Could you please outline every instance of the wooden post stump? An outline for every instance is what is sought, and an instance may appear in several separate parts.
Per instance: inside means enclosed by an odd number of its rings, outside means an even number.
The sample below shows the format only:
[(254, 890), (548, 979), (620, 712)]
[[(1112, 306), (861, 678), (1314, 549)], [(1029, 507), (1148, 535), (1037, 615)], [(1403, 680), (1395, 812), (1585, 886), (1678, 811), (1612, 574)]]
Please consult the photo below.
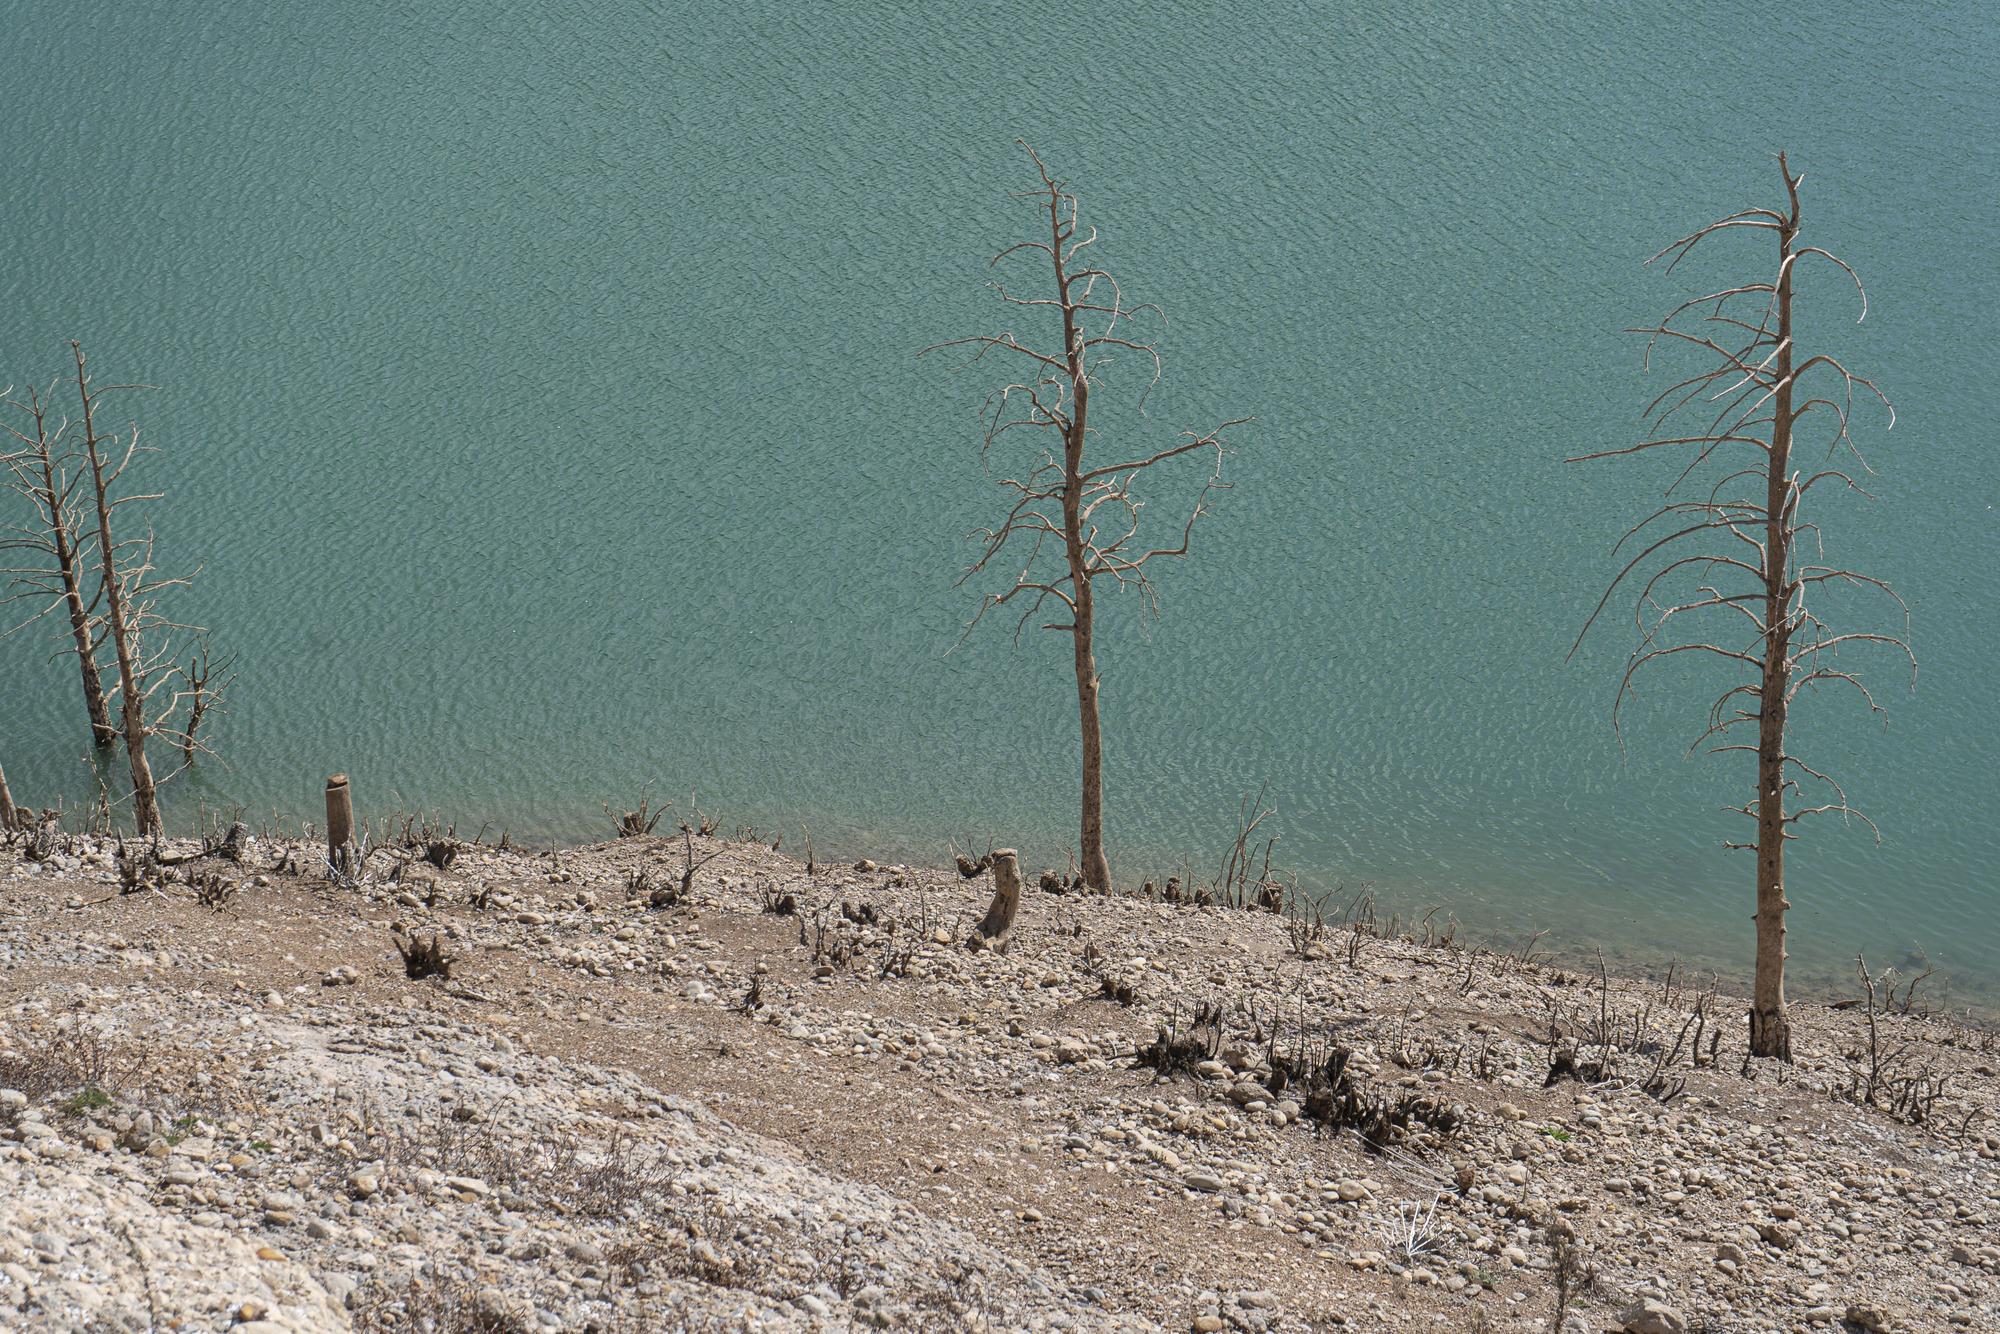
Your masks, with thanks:
[(1000, 849), (991, 853), (991, 869), (995, 886), (995, 893), (986, 915), (967, 942), (967, 947), (976, 950), (985, 948), (1004, 953), (1019, 905), (1021, 888), (1016, 850)]
[(325, 793), (328, 857), (329, 864), (341, 874), (352, 874), (355, 869), (356, 853), (351, 795), (348, 777), (343, 773), (328, 777)]

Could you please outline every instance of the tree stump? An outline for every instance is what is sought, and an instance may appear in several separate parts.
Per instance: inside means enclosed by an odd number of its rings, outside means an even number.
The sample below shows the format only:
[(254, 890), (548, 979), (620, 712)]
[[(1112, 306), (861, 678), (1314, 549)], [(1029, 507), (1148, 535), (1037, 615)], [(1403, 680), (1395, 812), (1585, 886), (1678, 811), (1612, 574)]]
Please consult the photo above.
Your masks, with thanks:
[(998, 849), (991, 854), (991, 869), (995, 886), (995, 893), (984, 918), (967, 941), (967, 947), (974, 950), (989, 949), (1000, 952), (1005, 951), (1018, 908), (1022, 886), (1015, 849)]
[(4, 768), (0, 768), (0, 832), (10, 831), (20, 818), (5, 777)]
[(325, 793), (328, 857), (329, 864), (341, 874), (351, 874), (355, 868), (356, 854), (351, 796), (348, 777), (343, 773), (328, 777)]

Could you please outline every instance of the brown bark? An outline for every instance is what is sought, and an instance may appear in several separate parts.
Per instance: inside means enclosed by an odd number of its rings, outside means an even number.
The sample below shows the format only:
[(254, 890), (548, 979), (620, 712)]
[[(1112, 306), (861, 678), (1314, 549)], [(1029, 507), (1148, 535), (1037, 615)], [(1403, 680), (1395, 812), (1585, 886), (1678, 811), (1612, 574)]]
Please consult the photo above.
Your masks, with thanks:
[(991, 866), (995, 887), (995, 894), (983, 919), (967, 942), (969, 948), (1005, 951), (1019, 906), (1022, 888), (1016, 850), (1000, 849), (991, 853)]
[(82, 552), (72, 525), (76, 518), (71, 499), (73, 484), (66, 464), (59, 464), (56, 443), (47, 430), (46, 408), (39, 393), (31, 388), (26, 404), (15, 402), (33, 421), (34, 438), (15, 432), (29, 447), (26, 458), (16, 464), (17, 484), (30, 495), (46, 524), (46, 550), (54, 563), (55, 587), (38, 587), (41, 594), (53, 594), (61, 599), (68, 619), (94, 745), (107, 748), (116, 739), (95, 654), (96, 645), (92, 621), (82, 591)]
[(14, 802), (4, 771), (4, 767), (0, 767), (0, 831), (12, 829), (20, 820), (20, 813)]
[(1758, 691), (1755, 911), (1756, 942), (1749, 1044), (1752, 1055), (1791, 1060), (1789, 1024), (1784, 992), (1785, 936), (1784, 842), (1790, 837), (1785, 812), (1785, 734), (1789, 701), (1795, 525), (1794, 480), (1789, 466), (1793, 424), (1794, 357), (1792, 340), (1793, 246), (1800, 223), (1797, 181), (1780, 162), (1790, 200), (1789, 215), (1779, 228), (1780, 274), (1773, 297), (1777, 321), (1776, 380), (1770, 442), (1766, 465), (1764, 585), (1764, 658)]
[(78, 660), (84, 697), (94, 745), (101, 749), (111, 747), (117, 735), (110, 720), (107, 702), (95, 653), (91, 623), (80, 589), (77, 556), (62, 528), (55, 528), (51, 534), (63, 587), (63, 597), (71, 629), (74, 654)]
[(1069, 297), (1070, 282), (1064, 255), (1060, 193), (1052, 191), (1049, 206), (1052, 256), (1056, 288), (1062, 295), (1063, 335), (1072, 406), (1064, 438), (1062, 513), (1065, 554), (1073, 590), (1073, 663), (1078, 701), (1081, 766), (1079, 847), (1080, 875), (1087, 886), (1104, 893), (1110, 889), (1110, 872), (1103, 844), (1102, 773), (1103, 762), (1099, 683), (1094, 653), (1094, 605), (1088, 544), (1083, 514), (1084, 462), (1091, 385), (1074, 302)]
[(326, 782), (325, 793), (328, 857), (329, 863), (337, 870), (347, 873), (352, 867), (355, 853), (352, 801), (348, 777), (345, 773), (331, 775)]
[(136, 829), (142, 837), (164, 833), (154, 780), (145, 749), (148, 728), (144, 714), (145, 697), (133, 627), (128, 620), (128, 608), (111, 529), (112, 499), (109, 488), (114, 468), (102, 448), (110, 439), (97, 436), (94, 429), (95, 396), (91, 394), (80, 343), (71, 341), (82, 408), (86, 459), (91, 472), (98, 533), (101, 592), (119, 670), (121, 723), (132, 779)]
[(1081, 752), (1080, 874), (1084, 883), (1097, 891), (1109, 891), (1111, 877), (1103, 842), (1102, 783), (1103, 758), (1098, 679), (1091, 632), (1086, 629), (1089, 603), (1087, 593), (1079, 605), (1079, 627), (1073, 642), (1080, 726)]

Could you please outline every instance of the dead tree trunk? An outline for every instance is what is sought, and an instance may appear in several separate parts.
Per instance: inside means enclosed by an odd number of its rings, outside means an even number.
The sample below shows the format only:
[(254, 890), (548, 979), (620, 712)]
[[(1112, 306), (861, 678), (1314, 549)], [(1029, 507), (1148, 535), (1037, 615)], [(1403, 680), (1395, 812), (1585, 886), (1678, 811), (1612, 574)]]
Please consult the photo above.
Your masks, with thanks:
[(139, 626), (129, 601), (134, 590), (128, 572), (120, 569), (118, 545), (113, 541), (111, 519), (115, 504), (113, 486), (137, 450), (136, 428), (120, 460), (112, 461), (108, 448), (118, 445), (115, 437), (97, 435), (94, 418), (98, 395), (92, 392), (80, 343), (71, 340), (77, 385), (82, 407), (83, 445), (92, 483), (100, 570), (100, 595), (118, 666), (121, 726), (131, 773), (136, 828), (142, 837), (163, 833), (154, 778), (146, 752), (147, 727), (145, 718), (146, 686), (141, 670), (141, 650), (137, 640)]
[[(1042, 628), (1071, 634), (1081, 742), (1080, 869), (1083, 882), (1098, 890), (1111, 888), (1103, 831), (1103, 747), (1095, 641), (1094, 580), (1105, 579), (1137, 590), (1150, 610), (1157, 612), (1157, 593), (1144, 566), (1156, 558), (1186, 556), (1192, 531), (1221, 482), (1225, 432), (1250, 420), (1234, 419), (1206, 433), (1185, 432), (1177, 445), (1097, 467), (1087, 457), (1088, 442), (1100, 428), (1090, 424), (1090, 399), (1104, 364), (1120, 350), (1150, 362), (1155, 383), (1162, 363), (1154, 344), (1123, 332), (1131, 321), (1161, 313), (1152, 305), (1127, 306), (1113, 276), (1079, 256), (1097, 239), (1094, 229), (1078, 236), (1078, 201), (1048, 171), (1025, 143), (1041, 183), (1023, 194), (1045, 218), (1047, 240), (1020, 241), (996, 254), (993, 265), (1018, 254), (1047, 256), (1053, 278), (1047, 297), (1017, 297), (997, 281), (992, 285), (1004, 304), (1058, 314), (1061, 344), (1024, 344), (1011, 332), (956, 339), (924, 349), (968, 348), (967, 366), (996, 351), (1024, 370), (1024, 377), (997, 389), (987, 398), (982, 453), (989, 455), (997, 438), (1023, 428), (1049, 439), (1023, 477), (1000, 483), (1014, 498), (1001, 522), (974, 534), (983, 550), (959, 582), (978, 576), (1018, 536), (1027, 549), (1012, 587), (985, 596), (972, 625), (995, 607), (1023, 603), (1015, 638), (1051, 599), (1063, 610)], [(1197, 452), (1210, 456), (1214, 466), (1173, 546), (1145, 547), (1140, 539), (1142, 501), (1132, 489), (1142, 473), (1169, 460)], [(1045, 541), (1062, 546), (1063, 571), (1043, 573), (1041, 562)]]
[(329, 865), (342, 874), (351, 874), (355, 868), (354, 828), (351, 792), (347, 775), (343, 773), (329, 776), (325, 789), (328, 859)]
[(20, 822), (20, 813), (15, 803), (4, 771), (4, 767), (0, 767), (0, 831), (12, 830)]
[(1012, 849), (999, 849), (991, 854), (991, 868), (996, 891), (985, 916), (967, 941), (968, 948), (1005, 952), (1019, 906), (1022, 888), (1016, 851)]
[(88, 564), (88, 534), (76, 493), (82, 477), (71, 468), (74, 458), (59, 444), (64, 427), (48, 428), (47, 401), (31, 388), (25, 402), (8, 396), (5, 403), (28, 416), (33, 435), (9, 425), (7, 429), (27, 449), (9, 458), (12, 488), (28, 500), (36, 514), (34, 528), (19, 528), (1, 545), (39, 552), (48, 564), (6, 570), (14, 590), (5, 601), (24, 599), (42, 604), (27, 620), (31, 622), (60, 604), (67, 616), (73, 653), (77, 659), (93, 745), (108, 748), (116, 738), (95, 653), (99, 642), (95, 620), (82, 592)]
[[(1724, 660), (1745, 676), (1711, 703), (1707, 725), (1689, 749), (1755, 753), (1754, 797), (1733, 809), (1755, 822), (1754, 841), (1724, 845), (1754, 852), (1756, 953), (1748, 1043), (1753, 1055), (1791, 1059), (1791, 1041), (1784, 989), (1786, 926), (1785, 845), (1805, 816), (1833, 812), (1875, 826), (1851, 806), (1839, 784), (1789, 751), (1787, 731), (1792, 703), (1808, 688), (1851, 686), (1872, 711), (1880, 709), (1858, 676), (1831, 656), (1844, 643), (1892, 647), (1916, 669), (1907, 641), (1907, 609), (1887, 583), (1848, 569), (1822, 564), (1820, 527), (1801, 516), (1806, 496), (1824, 482), (1867, 496), (1845, 467), (1867, 468), (1849, 432), (1856, 389), (1890, 407), (1878, 388), (1831, 356), (1799, 354), (1793, 316), (1795, 282), (1805, 260), (1825, 260), (1853, 281), (1866, 315), (1867, 296), (1850, 266), (1821, 248), (1796, 244), (1801, 228), (1800, 183), (1780, 153), (1785, 210), (1750, 208), (1718, 220), (1661, 250), (1669, 271), (1704, 241), (1727, 230), (1768, 231), (1777, 241), (1777, 265), (1766, 281), (1733, 285), (1686, 300), (1645, 333), (1649, 345), (1695, 349), (1704, 365), (1654, 398), (1645, 415), (1652, 432), (1637, 445), (1585, 454), (1572, 462), (1674, 448), (1688, 455), (1659, 507), (1624, 534), (1613, 553), (1635, 544), (1578, 637), (1578, 646), (1621, 586), (1637, 585), (1634, 619), (1640, 638), (1628, 659), (1613, 702), (1614, 725), (1640, 669), (1683, 653)], [(1820, 618), (1813, 598), (1826, 585), (1883, 592), (1903, 611), (1904, 633), (1834, 631)], [(1798, 424), (1816, 411), (1829, 421), (1827, 457), (1808, 472), (1795, 466), (1793, 446)], [(1789, 810), (1786, 802), (1808, 780), (1824, 787), (1825, 799)], [(1844, 449), (1854, 463), (1832, 461)]]
[(1784, 880), (1785, 844), (1789, 837), (1785, 815), (1785, 746), (1791, 670), (1789, 660), (1794, 621), (1790, 606), (1796, 565), (1793, 548), (1797, 533), (1792, 487), (1798, 482), (1791, 469), (1791, 440), (1794, 421), (1793, 325), (1794, 245), (1800, 221), (1797, 181), (1783, 168), (1789, 202), (1786, 219), (1778, 226), (1779, 262), (1771, 309), (1775, 312), (1776, 334), (1773, 399), (1765, 473), (1763, 589), (1763, 660), (1758, 691), (1757, 788), (1753, 807), (1757, 823), (1755, 894), (1756, 946), (1748, 1042), (1753, 1055), (1792, 1059), (1784, 985), (1786, 900)]
[(1103, 842), (1102, 792), (1103, 788), (1103, 750), (1097, 667), (1094, 649), (1094, 602), (1086, 561), (1080, 545), (1070, 555), (1070, 567), (1077, 592), (1072, 645), (1078, 706), (1081, 759), (1080, 874), (1087, 885), (1102, 892), (1110, 889), (1110, 872)]

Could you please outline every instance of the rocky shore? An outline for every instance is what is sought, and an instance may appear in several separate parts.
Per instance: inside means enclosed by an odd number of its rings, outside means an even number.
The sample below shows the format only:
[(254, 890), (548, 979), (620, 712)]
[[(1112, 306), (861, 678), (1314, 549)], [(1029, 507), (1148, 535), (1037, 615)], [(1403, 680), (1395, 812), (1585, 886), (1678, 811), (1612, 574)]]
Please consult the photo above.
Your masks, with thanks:
[[(2000, 1329), (2000, 1065), (1993, 1033), (1926, 1014), (1920, 989), (1841, 1009), (1799, 1006), (1793, 1067), (1747, 1059), (1740, 1002), (1681, 974), (1618, 979), (1454, 941), (1448, 928), (1212, 906), (1028, 887), (1005, 951), (965, 948), (993, 893), (990, 875), (897, 866), (808, 867), (757, 842), (675, 834), (532, 855), (430, 837), (385, 850), (340, 884), (311, 846), (263, 838), (227, 849), (168, 843), (158, 861), (73, 835), (0, 846), (0, 1327), (43, 1330), (1119, 1330), (1979, 1331)], [(449, 972), (418, 979), (434, 944)]]

